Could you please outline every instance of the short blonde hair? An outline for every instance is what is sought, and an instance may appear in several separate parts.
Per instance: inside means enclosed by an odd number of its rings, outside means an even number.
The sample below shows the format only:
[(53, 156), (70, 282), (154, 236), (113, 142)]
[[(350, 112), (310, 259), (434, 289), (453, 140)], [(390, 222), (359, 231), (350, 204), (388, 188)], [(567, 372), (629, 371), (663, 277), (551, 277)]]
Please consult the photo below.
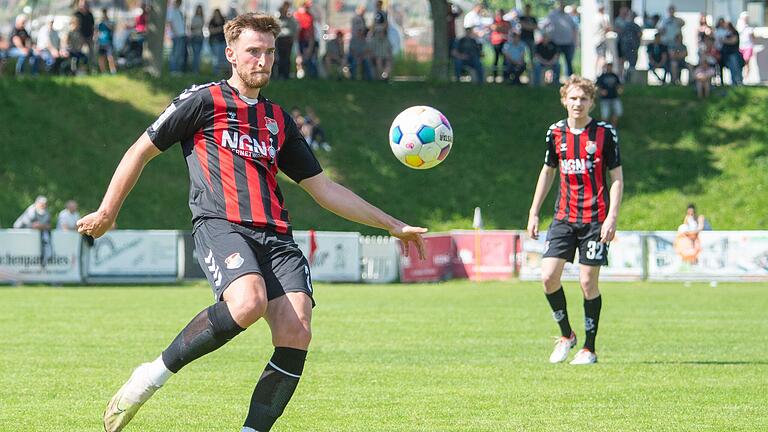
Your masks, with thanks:
[(280, 24), (278, 20), (272, 16), (254, 13), (244, 13), (227, 22), (224, 27), (224, 32), (227, 45), (230, 45), (236, 41), (244, 30), (249, 29), (259, 33), (270, 33), (276, 38), (280, 32)]
[(592, 81), (577, 75), (571, 75), (560, 88), (560, 93), (561, 99), (565, 99), (567, 94), (571, 87), (576, 87), (581, 89), (585, 93), (587, 97), (594, 101), (596, 92), (596, 86)]

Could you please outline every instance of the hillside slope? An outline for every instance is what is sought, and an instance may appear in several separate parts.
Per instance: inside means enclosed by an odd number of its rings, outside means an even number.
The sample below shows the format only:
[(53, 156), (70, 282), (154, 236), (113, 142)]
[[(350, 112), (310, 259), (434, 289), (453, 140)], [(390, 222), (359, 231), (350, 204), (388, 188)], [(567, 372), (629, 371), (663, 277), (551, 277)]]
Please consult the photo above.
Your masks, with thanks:
[[(435, 230), (470, 227), (473, 207), (481, 207), (487, 228), (524, 229), (537, 175), (544, 156), (544, 134), (549, 124), (565, 116), (554, 88), (515, 88), (497, 85), (480, 87), (455, 84), (332, 82), (272, 82), (264, 94), (286, 107), (312, 105), (320, 116), (334, 150), (318, 154), (327, 172), (380, 207), (413, 224), (421, 224)], [(620, 229), (676, 229), (688, 202), (695, 202), (716, 229), (767, 229), (768, 219), (768, 88), (741, 89), (700, 103), (689, 88), (629, 88), (624, 97), (626, 114), (619, 128), (626, 184)], [(67, 199), (76, 198), (84, 209), (95, 209), (123, 152), (161, 112), (173, 96), (193, 82), (190, 76), (151, 82), (129, 76), (25, 80), (0, 79), (0, 112), (4, 127), (0, 128), (0, 226), (7, 228), (38, 193), (48, 194), (54, 211), (58, 211)], [(190, 215), (187, 205), (188, 180), (181, 150), (176, 146), (150, 164), (122, 210), (118, 223), (121, 228), (153, 228), (188, 229)], [(450, 119), (455, 131), (455, 146), (443, 165), (428, 171), (410, 170), (395, 160), (388, 149), (387, 133), (391, 119), (405, 107), (418, 104), (434, 105)], [(319, 208), (298, 186), (283, 178), (282, 186), (297, 229), (362, 230), (360, 226), (343, 220)], [(553, 190), (541, 214), (545, 219), (551, 217)]]

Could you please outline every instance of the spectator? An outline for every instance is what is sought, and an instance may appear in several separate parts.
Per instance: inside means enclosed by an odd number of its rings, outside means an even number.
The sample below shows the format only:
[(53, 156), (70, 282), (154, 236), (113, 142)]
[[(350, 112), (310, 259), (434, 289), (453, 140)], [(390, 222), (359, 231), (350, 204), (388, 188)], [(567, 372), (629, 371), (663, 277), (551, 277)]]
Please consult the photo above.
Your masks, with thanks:
[(713, 29), (708, 23), (707, 15), (705, 13), (701, 13), (700, 15), (698, 28), (697, 31), (697, 39), (700, 45), (704, 43), (705, 39), (714, 36)]
[(0, 35), (0, 77), (2, 77), (6, 64), (9, 46), (8, 42), (4, 39), (2, 35)]
[[(134, 25), (134, 43), (136, 44), (137, 50), (134, 57), (141, 60), (143, 56), (143, 48), (147, 27), (147, 22), (149, 15), (149, 5), (146, 0), (141, 4), (141, 13), (136, 17)], [(130, 43), (130, 36), (129, 41)]]
[(456, 19), (464, 12), (459, 6), (452, 2), (449, 2), (448, 7), (446, 19), (447, 23), (447, 35), (449, 51), (449, 59), (450, 57), (450, 47), (452, 47), (456, 39)]
[(565, 61), (566, 76), (570, 76), (574, 73), (573, 68), (573, 58), (575, 50), (575, 45), (578, 34), (578, 28), (572, 17), (564, 12), (565, 6), (564, 1), (559, 1), (556, 8), (547, 16), (548, 24), (548, 38), (556, 46), (558, 53), (562, 53)]
[(47, 208), (47, 198), (41, 195), (36, 198), (34, 203), (27, 208), (18, 218), (14, 223), (13, 228), (20, 229), (34, 229), (40, 231), (41, 249), (41, 265), (45, 267), (49, 258), (53, 255), (50, 232), (51, 226), (51, 218)]
[(326, 49), (324, 59), (324, 65), (329, 77), (335, 78), (339, 80), (343, 78), (343, 71), (345, 66), (344, 57), (345, 59), (344, 46), (344, 34), (340, 29), (335, 33), (335, 38), (331, 39), (326, 42)]
[(213, 71), (219, 74), (224, 74), (230, 69), (230, 65), (227, 60), (225, 54), (226, 42), (224, 32), (224, 25), (226, 21), (220, 9), (217, 8), (213, 10), (212, 16), (208, 24), (209, 38), (209, 44), (212, 52), (213, 60)]
[(371, 80), (370, 67), (368, 57), (368, 48), (366, 39), (368, 31), (364, 17), (366, 10), (365, 6), (361, 4), (356, 8), (356, 12), (351, 21), (351, 37), (349, 45), (348, 61), (350, 74), (351, 79), (356, 79), (358, 68), (361, 68), (362, 79)]
[(275, 64), (276, 73), (272, 75), (280, 79), (289, 79), (291, 71), (292, 57), (293, 47), (295, 43), (298, 30), (298, 24), (290, 12), (291, 2), (284, 1), (279, 10), (278, 19), (281, 25), (280, 33), (276, 39), (276, 52), (277, 58)]
[(82, 42), (82, 48), (87, 48), (87, 61), (85, 62), (89, 67), (95, 67), (96, 59), (96, 53), (94, 45), (95, 24), (95, 20), (90, 8), (89, 2), (86, 0), (78, 0), (78, 8), (74, 15), (78, 18), (79, 24), (79, 30)]
[(61, 41), (58, 33), (54, 27), (54, 19), (52, 15), (47, 20), (45, 25), (39, 30), (36, 45), (40, 59), (45, 62), (47, 70), (58, 74), (62, 60), (60, 51), (61, 45)]
[(712, 230), (712, 227), (704, 216), (697, 213), (695, 203), (690, 203), (687, 207), (685, 217), (684, 215), (683, 225), (688, 229), (686, 230), (696, 232), (707, 231)]
[(388, 80), (391, 70), (392, 56), (392, 48), (388, 36), (389, 25), (387, 13), (383, 9), (383, 1), (379, 0), (376, 3), (376, 12), (375, 10), (370, 40), (370, 44), (373, 57), (373, 65), (377, 79)]
[(469, 27), (465, 29), (465, 35), (461, 38), (457, 40), (451, 50), (454, 63), (456, 80), (460, 81), (462, 75), (465, 69), (469, 69), (473, 75), (473, 80), (477, 84), (482, 84), (484, 80), (484, 71), (481, 59), (482, 45), (476, 40), (473, 28)]
[(708, 62), (706, 56), (700, 56), (699, 62), (693, 72), (697, 94), (700, 99), (708, 98), (710, 94), (711, 82), (712, 78), (715, 74), (715, 69), (713, 65)]
[(326, 140), (324, 129), (320, 125), (320, 119), (312, 107), (307, 106), (305, 109), (306, 113), (305, 120), (306, 118), (306, 124), (310, 127), (309, 140), (310, 144), (313, 149), (322, 148), (325, 152), (330, 152), (332, 149)]
[(724, 86), (724, 77), (723, 70), (726, 65), (722, 50), (723, 50), (723, 44), (725, 39), (729, 33), (728, 27), (725, 19), (721, 17), (717, 21), (714, 31), (714, 46), (718, 53), (719, 62), (717, 66), (717, 70), (720, 81), (720, 85)]
[[(647, 46), (648, 59), (650, 72), (660, 81), (662, 85), (666, 83), (666, 80), (669, 69), (668, 47), (661, 42), (661, 36), (658, 31), (654, 37), (654, 41)], [(657, 69), (663, 69), (663, 75), (659, 76)]]
[(314, 21), (314, 17), (311, 11), (312, 2), (309, 0), (305, 0), (295, 13), (294, 17), (298, 24), (298, 33), (299, 55), (297, 58), (297, 77), (302, 79), (305, 75), (310, 78), (317, 78), (318, 73), (316, 61), (317, 55), (316, 50), (317, 46), (315, 38)]
[(673, 84), (681, 84), (681, 70), (688, 70), (688, 65), (686, 58), (688, 54), (687, 47), (683, 44), (682, 35), (678, 35), (673, 42), (668, 48), (670, 69), (670, 76), (671, 74), (670, 82)]
[(701, 251), (701, 245), (698, 231), (689, 229), (684, 223), (678, 227), (678, 232), (676, 237), (673, 242), (673, 248), (683, 262), (689, 265), (694, 265), (698, 263), (698, 257)]
[(199, 73), (201, 60), (202, 48), (204, 39), (203, 28), (205, 24), (203, 8), (199, 3), (195, 8), (195, 12), (190, 21), (190, 34), (189, 41), (192, 54), (191, 69), (192, 73)]
[(512, 32), (510, 40), (506, 42), (503, 48), (504, 62), (505, 66), (504, 77), (505, 81), (510, 79), (509, 83), (516, 85), (522, 84), (520, 78), (526, 69), (526, 63), (525, 58), (527, 46), (521, 39), (520, 33)]
[(494, 51), (493, 70), (493, 77), (494, 83), (499, 73), (499, 69), (504, 67), (504, 58), (503, 49), (508, 40), (508, 36), (512, 29), (511, 24), (504, 19), (505, 13), (503, 9), (498, 9), (495, 15), (493, 23), (491, 25), (491, 31), (490, 40)]
[(15, 24), (10, 36), (10, 47), (8, 51), (8, 57), (17, 59), (15, 70), (17, 75), (23, 74), (24, 65), (28, 63), (33, 74), (38, 74), (38, 62), (39, 58), (36, 54), (32, 43), (30, 35), (26, 29), (27, 15), (21, 14), (15, 18)]
[(603, 67), (602, 74), (597, 78), (596, 83), (599, 90), (600, 100), (600, 109), (602, 119), (617, 127), (619, 119), (623, 113), (623, 108), (620, 96), (623, 90), (619, 76), (613, 72), (613, 64), (610, 62), (606, 62)]
[(634, 22), (635, 15), (633, 11), (628, 11), (627, 19), (619, 30), (618, 35), (619, 67), (620, 75), (623, 75), (623, 79), (625, 83), (630, 83), (632, 74), (634, 73), (638, 57), (638, 51), (641, 44), (642, 36), (642, 30), (638, 24)]
[(607, 45), (607, 35), (612, 30), (609, 16), (605, 12), (605, 8), (603, 4), (599, 4), (596, 19), (597, 26), (595, 30), (595, 35), (597, 43), (595, 48), (596, 52), (596, 59), (595, 70), (598, 71), (602, 70), (606, 59)]
[(739, 34), (739, 52), (742, 57), (745, 71), (743, 75), (749, 77), (750, 63), (754, 53), (754, 29), (749, 25), (747, 12), (742, 12), (739, 17), (737, 24), (737, 30)]
[(721, 57), (722, 61), (729, 71), (731, 75), (731, 81), (733, 86), (740, 86), (742, 83), (742, 75), (743, 59), (739, 51), (739, 45), (740, 41), (739, 34), (731, 22), (727, 21), (726, 20), (725, 25), (727, 32), (724, 37), (721, 52)]
[(51, 218), (47, 208), (47, 198), (41, 195), (36, 198), (34, 203), (29, 206), (17, 219), (13, 224), (13, 228), (22, 229), (20, 228), (35, 229), (43, 231), (50, 230), (51, 226), (50, 227)]
[(181, 9), (182, 5), (182, 0), (174, 0), (174, 6), (169, 8), (166, 19), (168, 26), (170, 37), (172, 41), (172, 47), (169, 62), (169, 69), (172, 74), (178, 74), (186, 70), (186, 59), (187, 41), (185, 17)]
[(83, 51), (83, 47), (86, 45), (80, 30), (80, 20), (76, 14), (70, 21), (70, 28), (66, 35), (63, 45), (64, 56), (68, 63), (68, 74), (77, 75), (85, 73), (83, 69), (88, 65), (88, 56)]
[(542, 34), (541, 39), (535, 48), (534, 65), (534, 86), (540, 86), (544, 82), (543, 75), (548, 70), (552, 70), (552, 85), (559, 85), (560, 68), (559, 59), (560, 52), (556, 44), (550, 40), (548, 34)]
[(485, 32), (485, 27), (482, 14), (484, 8), (482, 3), (476, 3), (474, 7), (470, 11), (465, 14), (463, 21), (463, 28), (472, 28), (476, 36), (480, 37), (484, 36)]
[(526, 3), (524, 7), (524, 13), (518, 19), (520, 26), (520, 33), (521, 41), (527, 46), (531, 65), (535, 64), (534, 63), (535, 39), (535, 32), (538, 28), (538, 21), (532, 14), (530, 4)]
[(685, 24), (683, 20), (675, 15), (676, 11), (675, 6), (671, 5), (668, 8), (668, 16), (660, 21), (657, 26), (659, 33), (661, 36), (661, 43), (667, 46), (672, 45), (677, 37), (682, 35), (682, 28)]
[(77, 202), (73, 200), (68, 200), (65, 205), (65, 208), (60, 211), (57, 218), (57, 229), (62, 230), (76, 231), (77, 227), (76, 222), (80, 219), (80, 215), (78, 211), (78, 206)]
[(117, 71), (113, 54), (113, 48), (114, 30), (115, 26), (108, 16), (108, 12), (106, 8), (102, 8), (102, 18), (97, 28), (98, 32), (97, 41), (98, 39), (98, 58), (99, 70), (103, 73), (107, 71), (107, 65), (110, 73), (114, 75)]

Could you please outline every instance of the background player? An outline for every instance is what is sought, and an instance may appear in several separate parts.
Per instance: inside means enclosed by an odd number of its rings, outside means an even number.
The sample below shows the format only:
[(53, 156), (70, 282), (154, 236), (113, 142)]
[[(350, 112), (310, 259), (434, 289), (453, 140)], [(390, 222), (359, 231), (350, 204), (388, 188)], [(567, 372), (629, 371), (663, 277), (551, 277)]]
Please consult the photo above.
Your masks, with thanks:
[(232, 65), (232, 79), (194, 87), (182, 93), (148, 129), (126, 153), (118, 166), (99, 209), (78, 221), (79, 232), (96, 237), (103, 235), (115, 221), (120, 208), (147, 162), (180, 140), (190, 174), (190, 206), (193, 216), (193, 232), (198, 256), (212, 286), (216, 302), (196, 315), (155, 361), (140, 365), (108, 404), (104, 417), (106, 432), (121, 431), (143, 403), (175, 373), (188, 363), (220, 347), (263, 316), (269, 325), (275, 350), (254, 390), (242, 431), (268, 432), (293, 395), (302, 372), (311, 336), (312, 286), (307, 261), (292, 238), (290, 222), (276, 178), (279, 169), (300, 185), (323, 207), (347, 219), (386, 230), (403, 241), (406, 252), (413, 241), (423, 258), (424, 246), (421, 236), (427, 229), (409, 226), (368, 203), (349, 190), (327, 178), (288, 113), (261, 95), (260, 89), (268, 83), (274, 60), (275, 40), (280, 26), (273, 17), (244, 13), (225, 25), (226, 57)]
[[(580, 283), (584, 296), (585, 328), (586, 335), (584, 345), (570, 364), (596, 364), (595, 343), (602, 301), (598, 286), (600, 266), (607, 265), (608, 244), (615, 234), (623, 190), (623, 178), (618, 141), (615, 129), (610, 124), (592, 119), (588, 114), (593, 105), (596, 88), (592, 82), (577, 76), (571, 76), (560, 89), (561, 102), (567, 110), (568, 118), (551, 125), (546, 135), (547, 148), (544, 165), (539, 176), (530, 211), (527, 232), (533, 239), (537, 239), (540, 208), (553, 183), (558, 167), (560, 172), (560, 182), (553, 223), (549, 227), (542, 263), (542, 278), (547, 299), (553, 311), (553, 317), (560, 327), (561, 335), (550, 357), (550, 362), (558, 363), (566, 360), (570, 349), (576, 345), (576, 336), (569, 323), (565, 297), (561, 283), (561, 275), (566, 262), (573, 261), (576, 249), (579, 248)], [(606, 170), (610, 175), (610, 185), (606, 181)]]

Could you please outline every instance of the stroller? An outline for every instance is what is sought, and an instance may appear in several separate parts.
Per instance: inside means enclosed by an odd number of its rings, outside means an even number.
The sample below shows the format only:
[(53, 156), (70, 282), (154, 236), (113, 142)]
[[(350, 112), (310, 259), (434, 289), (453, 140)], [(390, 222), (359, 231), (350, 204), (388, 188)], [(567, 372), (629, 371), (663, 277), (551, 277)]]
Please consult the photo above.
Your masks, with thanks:
[(118, 54), (117, 58), (118, 66), (122, 69), (141, 67), (143, 64), (143, 46), (145, 38), (144, 34), (131, 30), (124, 45)]

